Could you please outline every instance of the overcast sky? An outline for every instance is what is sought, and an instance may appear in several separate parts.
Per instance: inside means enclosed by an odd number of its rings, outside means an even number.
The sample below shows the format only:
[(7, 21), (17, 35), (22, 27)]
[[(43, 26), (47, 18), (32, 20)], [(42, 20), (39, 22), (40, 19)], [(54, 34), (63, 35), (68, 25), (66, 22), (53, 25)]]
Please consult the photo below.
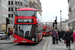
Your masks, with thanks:
[(60, 22), (60, 10), (62, 10), (62, 20), (68, 19), (68, 4), (67, 0), (40, 0), (42, 4), (42, 13), (43, 21), (46, 22), (46, 21), (49, 22), (49, 21), (53, 22), (55, 18), (56, 15), (57, 17), (57, 21)]

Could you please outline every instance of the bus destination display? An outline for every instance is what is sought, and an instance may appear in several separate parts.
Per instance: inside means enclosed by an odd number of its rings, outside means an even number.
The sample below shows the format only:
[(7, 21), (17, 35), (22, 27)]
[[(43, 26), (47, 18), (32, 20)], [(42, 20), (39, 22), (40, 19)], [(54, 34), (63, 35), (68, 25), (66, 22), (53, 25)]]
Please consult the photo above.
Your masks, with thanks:
[(33, 23), (33, 19), (17, 19), (17, 22), (20, 23)]

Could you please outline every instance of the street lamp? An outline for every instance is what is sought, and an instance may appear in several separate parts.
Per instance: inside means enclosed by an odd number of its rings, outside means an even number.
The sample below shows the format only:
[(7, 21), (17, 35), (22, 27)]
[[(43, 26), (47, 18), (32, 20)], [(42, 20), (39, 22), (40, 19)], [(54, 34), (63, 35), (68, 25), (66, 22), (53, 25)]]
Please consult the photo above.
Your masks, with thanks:
[(61, 13), (62, 15), (62, 10), (60, 10), (60, 30), (62, 30), (62, 18)]

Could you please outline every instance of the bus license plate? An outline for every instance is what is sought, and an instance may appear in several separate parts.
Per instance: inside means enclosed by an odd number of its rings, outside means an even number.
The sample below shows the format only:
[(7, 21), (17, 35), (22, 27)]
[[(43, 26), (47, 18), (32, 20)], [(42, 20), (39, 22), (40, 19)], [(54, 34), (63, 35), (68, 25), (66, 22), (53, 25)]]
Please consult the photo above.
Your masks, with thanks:
[(24, 42), (28, 42), (26, 41), (21, 41)]

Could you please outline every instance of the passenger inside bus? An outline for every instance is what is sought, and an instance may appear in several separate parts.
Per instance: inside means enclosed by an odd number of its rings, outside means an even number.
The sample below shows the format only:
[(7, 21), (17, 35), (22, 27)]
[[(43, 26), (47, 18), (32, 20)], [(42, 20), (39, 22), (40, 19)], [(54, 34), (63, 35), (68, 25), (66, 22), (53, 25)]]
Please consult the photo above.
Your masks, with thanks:
[(25, 33), (25, 37), (28, 37), (29, 33), (29, 31), (26, 31)]

